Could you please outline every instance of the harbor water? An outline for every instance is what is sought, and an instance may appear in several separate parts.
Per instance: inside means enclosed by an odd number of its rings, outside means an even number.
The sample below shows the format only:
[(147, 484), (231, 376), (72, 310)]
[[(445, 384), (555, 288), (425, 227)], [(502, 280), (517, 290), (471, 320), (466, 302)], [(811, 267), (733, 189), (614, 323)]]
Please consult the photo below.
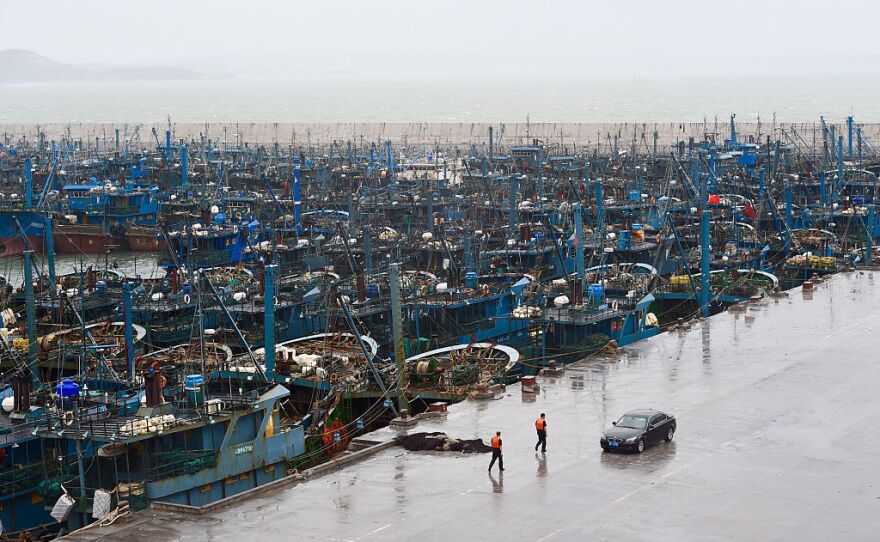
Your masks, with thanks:
[[(158, 267), (156, 254), (140, 252), (113, 252), (107, 255), (84, 254), (80, 255), (64, 254), (56, 254), (55, 258), (56, 270), (57, 275), (78, 273), (90, 266), (96, 269), (117, 269), (128, 277), (134, 278), (139, 275), (143, 278), (157, 278), (165, 276), (165, 271)], [(21, 257), (0, 258), (0, 275), (13, 285), (18, 286), (23, 282), (22, 272)], [(45, 260), (40, 255), (37, 260)]]

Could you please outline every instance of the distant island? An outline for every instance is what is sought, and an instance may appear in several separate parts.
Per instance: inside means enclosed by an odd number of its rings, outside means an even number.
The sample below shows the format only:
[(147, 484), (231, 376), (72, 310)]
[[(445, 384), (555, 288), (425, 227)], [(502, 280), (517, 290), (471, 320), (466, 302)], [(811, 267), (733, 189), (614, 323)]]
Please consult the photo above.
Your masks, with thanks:
[(160, 81), (222, 79), (231, 77), (226, 75), (207, 74), (184, 68), (161, 66), (129, 66), (75, 65), (59, 62), (32, 51), (17, 49), (7, 49), (0, 52), (0, 83), (23, 83), (85, 81)]

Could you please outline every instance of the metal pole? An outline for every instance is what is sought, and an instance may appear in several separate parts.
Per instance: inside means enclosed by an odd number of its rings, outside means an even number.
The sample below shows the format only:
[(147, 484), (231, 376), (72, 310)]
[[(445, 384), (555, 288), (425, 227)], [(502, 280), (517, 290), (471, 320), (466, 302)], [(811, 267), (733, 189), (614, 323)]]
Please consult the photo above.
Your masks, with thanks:
[(599, 261), (600, 266), (605, 266), (605, 243), (606, 235), (604, 221), (604, 212), (603, 189), (601, 182), (596, 182), (596, 193), (597, 215), (596, 219), (597, 223), (597, 230), (598, 235), (600, 256)]
[(386, 143), (386, 167), (388, 178), (389, 180), (393, 172), (394, 167), (393, 163), (391, 142), (389, 139)]
[(701, 220), (701, 280), (700, 303), (703, 317), (708, 317), (710, 314), (710, 257), (710, 245), (709, 241), (710, 233), (710, 211), (707, 209), (702, 211)]
[(844, 184), (844, 174), (843, 143), (843, 135), (838, 136), (838, 181), (837, 186), (835, 192), (839, 192), (843, 190)]
[(187, 189), (188, 165), (188, 149), (185, 145), (181, 149), (181, 188), (184, 193)]
[(730, 118), (730, 146), (734, 151), (737, 147), (737, 138), (735, 120), (735, 115), (732, 114)]
[(590, 190), (591, 177), (590, 179), (590, 163), (586, 162), (584, 165), (584, 176), (585, 190), (588, 197)]
[(543, 162), (541, 165), (541, 171), (537, 179), (537, 188), (538, 204), (539, 208), (543, 206), (544, 194), (544, 185), (543, 166)]
[(427, 228), (429, 232), (433, 232), (433, 208), (434, 192), (429, 191), (428, 195), (427, 204)]
[[(37, 364), (37, 338), (36, 329), (35, 302), (34, 297), (32, 263), (34, 254), (32, 250), (25, 250), (23, 254), (25, 296), (26, 306), (26, 330), (28, 341), (28, 360), (35, 388), (39, 384)], [(82, 283), (79, 288), (82, 289)]]
[(300, 184), (301, 171), (299, 166), (295, 166), (293, 174), (294, 179), (293, 184), (294, 212), (295, 227), (298, 235), (302, 232), (301, 221), (301, 207)]
[[(77, 457), (78, 475), (80, 488), (80, 499), (85, 501), (86, 492), (84, 467), (83, 463), (82, 454), (81, 438), (74, 438)], [(82, 516), (85, 518), (85, 511)]]
[(464, 261), (466, 285), (468, 287), (476, 287), (478, 280), (477, 273), (472, 246), (472, 241), (470, 232), (466, 229), (463, 232), (463, 241)]
[(786, 188), (785, 198), (786, 196), (785, 209), (785, 224), (786, 232), (785, 239), (786, 257), (790, 256), (791, 242), (791, 234), (792, 212), (792, 188), (789, 184)]
[(765, 173), (762, 169), (759, 174), (759, 210), (758, 223), (760, 226), (761, 216), (763, 215), (763, 211), (765, 194)]
[(709, 169), (710, 169), (709, 190), (713, 192), (717, 192), (716, 187), (716, 173), (715, 168), (716, 148), (713, 142), (709, 147), (710, 160)]
[(274, 379), (275, 369), (275, 293), (274, 278), (277, 265), (271, 264), (264, 267), (264, 311), (265, 371), (267, 379), (271, 381)]
[(131, 285), (128, 281), (123, 284), (124, 331), (125, 337), (126, 360), (129, 374), (129, 381), (133, 383), (135, 379), (134, 349), (133, 344), (132, 315), (131, 294)]
[(852, 160), (853, 156), (853, 116), (849, 115), (847, 118), (848, 142), (848, 150), (847, 155), (849, 160)]
[(47, 260), (48, 272), (50, 284), (50, 295), (54, 298), (56, 294), (56, 276), (55, 261), (54, 246), (53, 229), (52, 224), (53, 220), (51, 215), (45, 217), (45, 236)]
[(516, 209), (517, 211), (517, 179), (515, 175), (511, 175), (509, 181), (508, 195), (509, 211), (509, 239), (515, 239), (516, 235), (515, 230), (517, 222)]
[(493, 127), (490, 126), (488, 129), (489, 139), (489, 150), (488, 155), (490, 162), (493, 158), (494, 146), (494, 138)]
[(399, 267), (397, 263), (390, 264), (390, 279), (391, 301), (392, 323), (392, 330), (394, 345), (394, 355), (398, 370), (399, 380), (398, 388), (399, 390), (398, 399), (399, 409), (402, 411), (408, 409), (408, 402), (405, 393), (406, 388), (408, 384), (405, 368), (405, 356), (401, 304), (401, 299), (399, 283)]
[(25, 160), (24, 168), (25, 170), (24, 181), (25, 179), (25, 208), (30, 209), (32, 208), (33, 191), (32, 174), (32, 168), (31, 159), (29, 158)]
[(574, 211), (575, 237), (575, 253), (576, 283), (575, 298), (571, 302), (575, 304), (582, 304), (585, 274), (584, 257), (583, 224), (583, 215), (581, 203), (575, 203), (573, 207)]
[(701, 255), (701, 280), (700, 301), (701, 311), (704, 318), (710, 316), (710, 307), (709, 305), (711, 296), (710, 287), (710, 225), (711, 215), (708, 209), (708, 196), (709, 188), (707, 185), (710, 178), (714, 183), (714, 145), (710, 144), (710, 156), (709, 179), (703, 178), (700, 183), (700, 189), (701, 233), (700, 237)]

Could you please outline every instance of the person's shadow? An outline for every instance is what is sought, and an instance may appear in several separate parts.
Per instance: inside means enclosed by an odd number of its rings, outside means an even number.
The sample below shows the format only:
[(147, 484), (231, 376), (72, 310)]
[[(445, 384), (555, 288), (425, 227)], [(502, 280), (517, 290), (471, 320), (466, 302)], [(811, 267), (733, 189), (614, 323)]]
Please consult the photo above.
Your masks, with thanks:
[(538, 477), (543, 477), (547, 475), (547, 457), (545, 453), (540, 454), (536, 452), (535, 457), (538, 463), (538, 468), (537, 473)]
[(499, 472), (498, 478), (497, 480), (491, 472), (489, 472), (489, 477), (492, 484), (494, 493), (503, 493), (503, 472)]

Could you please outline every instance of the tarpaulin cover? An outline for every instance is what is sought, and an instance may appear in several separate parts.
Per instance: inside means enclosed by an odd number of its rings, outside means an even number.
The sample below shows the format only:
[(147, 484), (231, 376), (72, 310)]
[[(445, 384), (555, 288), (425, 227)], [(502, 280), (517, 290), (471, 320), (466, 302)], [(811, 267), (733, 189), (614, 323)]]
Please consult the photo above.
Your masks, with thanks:
[(474, 439), (470, 440), (449, 438), (445, 433), (440, 432), (424, 433), (425, 432), (408, 435), (403, 435), (395, 438), (395, 443), (411, 451), (453, 451), (465, 453), (486, 453), (491, 452), (492, 448), (483, 443), (482, 439)]

